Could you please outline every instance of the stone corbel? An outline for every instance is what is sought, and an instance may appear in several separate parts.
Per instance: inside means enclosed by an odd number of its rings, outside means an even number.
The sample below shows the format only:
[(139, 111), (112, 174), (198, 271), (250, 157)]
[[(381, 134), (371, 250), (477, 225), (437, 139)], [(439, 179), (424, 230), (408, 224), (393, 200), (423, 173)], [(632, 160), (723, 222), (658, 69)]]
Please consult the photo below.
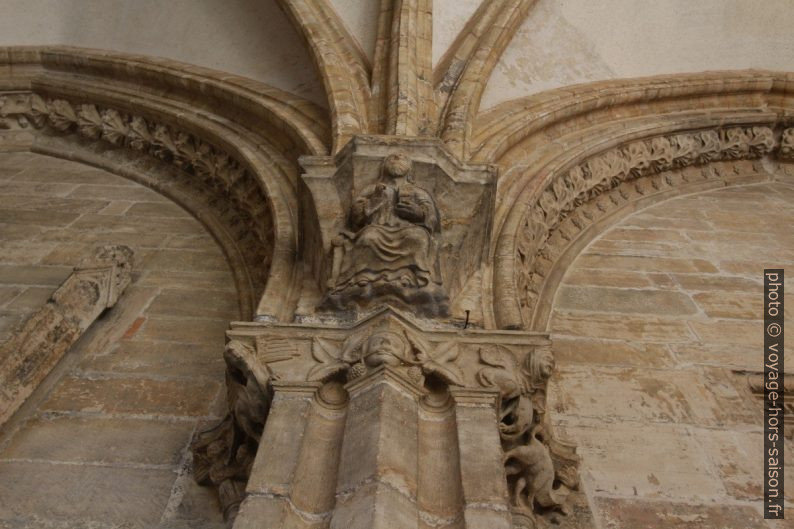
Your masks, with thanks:
[(417, 519), (431, 527), (542, 527), (568, 513), (568, 495), (578, 488), (578, 458), (573, 447), (554, 438), (546, 413), (546, 387), (554, 364), (548, 335), (509, 331), (461, 330), (425, 324), (392, 308), (383, 308), (351, 324), (310, 324), (234, 323), (226, 352), (229, 413), (221, 424), (197, 437), (194, 447), (195, 474), (198, 482), (217, 486), (226, 515), (235, 528), (260, 527), (415, 527)]
[(84, 259), (58, 289), (54, 292), (50, 301), (31, 315), (0, 347), (0, 426), (4, 423), (24, 402), (70, 347), (86, 330), (103, 311), (113, 306), (130, 282), (133, 263), (133, 251), (125, 245), (98, 247), (91, 256)]
[[(335, 247), (341, 236), (351, 233), (349, 224), (355, 200), (366, 189), (376, 184), (383, 173), (384, 160), (391, 155), (406, 154), (412, 163), (411, 179), (435, 201), (440, 219), (439, 225), (433, 236), (438, 249), (438, 263), (443, 287), (453, 307), (469, 281), (484, 264), (489, 245), (496, 179), (496, 167), (488, 165), (474, 165), (462, 163), (447, 151), (440, 140), (431, 138), (408, 138), (385, 136), (356, 136), (335, 156), (308, 156), (300, 159), (304, 172), (301, 178), (299, 193), (302, 222), (302, 254), (310, 276), (320, 293), (325, 292), (334, 276)], [(298, 319), (313, 315), (313, 309), (298, 313)], [(411, 310), (421, 313), (416, 303), (411, 303)], [(466, 316), (457, 313), (453, 310), (452, 317), (462, 319)]]

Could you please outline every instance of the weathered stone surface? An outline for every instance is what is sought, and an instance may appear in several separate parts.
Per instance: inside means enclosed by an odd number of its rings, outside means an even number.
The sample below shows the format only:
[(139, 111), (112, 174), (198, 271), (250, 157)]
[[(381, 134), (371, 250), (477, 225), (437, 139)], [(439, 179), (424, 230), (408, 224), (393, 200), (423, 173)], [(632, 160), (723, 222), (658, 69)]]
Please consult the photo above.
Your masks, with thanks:
[[(151, 415), (184, 416), (204, 416), (208, 414), (209, 405), (219, 388), (218, 384), (205, 381), (181, 381), (178, 385), (170, 381), (139, 379), (114, 378), (89, 379), (75, 378), (66, 378), (54, 391), (48, 400), (42, 405), (42, 409), (48, 411), (66, 411), (97, 412), (109, 414), (118, 413), (135, 413)], [(200, 394), (211, 396), (202, 401), (198, 401), (191, 396)]]
[(236, 300), (229, 296), (228, 292), (220, 291), (192, 289), (182, 289), (164, 288), (153, 301), (149, 308), (150, 314), (193, 317), (214, 317), (221, 318), (233, 313), (238, 307)]
[(563, 310), (598, 311), (606, 306), (612, 312), (622, 313), (634, 315), (642, 314), (661, 315), (686, 315), (696, 312), (697, 308), (689, 297), (681, 293), (662, 290), (624, 289), (600, 287), (596, 288), (584, 287), (563, 287), (559, 292), (556, 302), (558, 307)]
[[(0, 514), (0, 527), (63, 529), (103, 527), (218, 529), (225, 527), (215, 493), (195, 484), (188, 471), (189, 459), (185, 453), (197, 423), (214, 414), (223, 400), (220, 389), (224, 362), (216, 354), (228, 321), (237, 317), (236, 292), (228, 270), (213, 272), (184, 268), (171, 274), (164, 272), (150, 278), (136, 273), (120, 302), (92, 325), (44, 384), (30, 398), (22, 416), (15, 416), (0, 432), (0, 463), (4, 481), (16, 485), (17, 492), (0, 491), (0, 509), (13, 507), (20, 512)], [(19, 265), (0, 265), (0, 282), (12, 289), (56, 290), (87, 250), (101, 244), (126, 243), (138, 250), (159, 248), (174, 234), (166, 223), (157, 224), (124, 213), (134, 202), (121, 200), (114, 214), (113, 232), (91, 222), (43, 229), (0, 228), (4, 239), (41, 241), (58, 245), (40, 261)], [(201, 331), (209, 343), (133, 341), (137, 336), (136, 320), (143, 322), (162, 285), (167, 300), (173, 284), (178, 288), (185, 284), (228, 293), (223, 303), (210, 292), (206, 300), (197, 295), (190, 298), (191, 313), (201, 316), (194, 307), (204, 307), (223, 323)], [(137, 187), (148, 204), (161, 202), (156, 193), (130, 181), (78, 163), (32, 154), (25, 158), (30, 167), (15, 177), (33, 181)], [(186, 237), (192, 237), (194, 250), (220, 253), (216, 243), (194, 219), (187, 219), (189, 223), (175, 227)], [(78, 198), (55, 198), (58, 210), (74, 201), (74, 211), (83, 211), (87, 201)], [(28, 312), (2, 312), (14, 320)], [(38, 498), (17, 498), (35, 490)], [(0, 165), (5, 165), (6, 154), (0, 154)], [(102, 222), (112, 215), (94, 216)], [(69, 496), (73, 490), (79, 491), (80, 498)], [(95, 215), (89, 207), (81, 215)], [(149, 278), (148, 286), (139, 286)]]
[[(676, 199), (629, 217), (610, 232), (622, 234), (609, 240), (610, 245), (591, 245), (568, 272), (551, 320), (560, 372), (552, 381), (549, 406), (554, 410), (558, 428), (577, 441), (583, 460), (583, 474), (598, 521), (608, 527), (773, 527), (775, 522), (765, 523), (752, 503), (761, 501), (762, 433), (758, 426), (763, 404), (749, 389), (746, 372), (760, 371), (762, 268), (776, 266), (767, 260), (772, 251), (783, 258), (791, 240), (764, 229), (752, 235), (741, 225), (747, 217), (793, 219), (790, 205), (780, 210), (772, 206), (781, 195), (774, 185), (730, 188)], [(668, 314), (622, 314), (622, 305), (609, 302), (571, 308), (565, 289), (599, 288), (606, 286), (687, 298), (698, 311), (672, 311)], [(672, 251), (664, 264), (673, 283), (653, 285), (648, 278), (660, 268), (653, 259), (632, 261), (633, 269), (620, 261), (637, 250), (637, 237), (623, 233), (638, 231), (636, 218), (657, 218), (659, 225), (667, 226), (669, 238), (654, 239), (654, 243), (671, 244)], [(697, 267), (669, 267), (670, 261), (690, 263), (695, 256), (700, 261)], [(588, 268), (607, 262), (618, 264), (615, 270)], [(765, 219), (746, 223), (756, 229), (769, 224)], [(681, 224), (707, 219), (711, 226)], [(582, 363), (601, 364), (585, 369)]]
[(18, 293), (11, 302), (7, 304), (7, 308), (11, 310), (28, 311), (34, 310), (46, 304), (53, 294), (56, 289), (52, 287), (29, 287)]
[[(2, 362), (0, 374), (0, 424), (8, 420), (52, 369), (71, 346), (104, 311), (113, 306), (131, 281), (132, 251), (125, 246), (106, 246), (97, 249), (77, 266), (72, 274), (51, 294), (51, 298), (30, 316), (0, 347), (0, 358)], [(28, 290), (34, 294), (45, 294), (49, 298), (48, 289)]]
[[(63, 416), (37, 418), (27, 423), (23, 429), (15, 435), (0, 455), (0, 459), (21, 459), (78, 463), (95, 463), (108, 464), (131, 463), (172, 467), (178, 464), (193, 427), (186, 423), (171, 423), (145, 420), (102, 418), (86, 418)], [(80, 443), (71, 443), (70, 439), (81, 439)]]
[[(124, 213), (133, 216), (156, 217), (189, 217), (188, 213), (178, 206), (174, 204), (165, 202), (164, 203), (150, 202), (137, 202), (124, 211)], [(125, 200), (135, 199), (133, 197), (123, 196)]]
[(725, 493), (725, 489), (702, 441), (682, 426), (670, 425), (655, 425), (651, 428), (645, 424), (619, 424), (599, 425), (594, 421), (589, 421), (588, 426), (566, 427), (566, 433), (576, 440), (582, 451), (582, 455), (588, 466), (590, 486), (596, 487), (605, 493), (625, 497), (643, 497), (706, 501)]
[(22, 287), (10, 286), (0, 286), (0, 307), (6, 305), (12, 300), (16, 298), (24, 289)]
[(714, 265), (703, 259), (687, 259), (625, 256), (619, 255), (584, 255), (577, 264), (583, 268), (606, 269), (613, 271), (620, 270), (632, 271), (641, 270), (652, 272), (693, 273), (715, 273), (719, 271)]
[(597, 500), (597, 507), (602, 513), (600, 517), (607, 526), (619, 529), (625, 529), (641, 527), (651, 529), (673, 528), (678, 529), (721, 529), (727, 527), (740, 527), (750, 529), (764, 529), (768, 527), (758, 512), (753, 507), (724, 505), (716, 506), (705, 504), (659, 502), (604, 498)]
[(179, 250), (173, 250), (169, 249), (154, 252), (150, 251), (145, 253), (141, 259), (141, 269), (164, 270), (173, 270), (178, 271), (186, 268), (195, 270), (220, 271), (224, 271), (228, 270), (228, 263), (216, 252), (210, 252)]
[(158, 200), (167, 205), (167, 198), (151, 194), (148, 189), (132, 188), (128, 186), (104, 185), (80, 185), (75, 187), (70, 191), (69, 195), (74, 197), (111, 200), (131, 200), (141, 202), (148, 200)]
[[(619, 340), (610, 340), (559, 336), (554, 341), (555, 357), (559, 363), (569, 365), (578, 365), (587, 364), (641, 367), (658, 367), (671, 366), (676, 362), (667, 345), (659, 343), (637, 342), (630, 342)], [(673, 351), (677, 351), (673, 345)]]
[[(0, 519), (11, 520), (42, 520), (70, 520), (76, 523), (84, 522), (122, 524), (141, 529), (152, 527), (158, 523), (173, 481), (173, 474), (170, 470), (129, 469), (89, 466), (57, 465), (42, 463), (0, 462), (0, 473), (16, 476), (13, 481), (5, 480), (0, 485), (0, 495), (4, 500), (0, 505)], [(66, 482), (72, 486), (63, 487)]]
[(135, 340), (169, 341), (201, 345), (216, 342), (220, 344), (222, 335), (228, 325), (227, 320), (213, 319), (202, 319), (174, 318), (152, 315), (146, 319), (139, 331), (135, 335)]
[(134, 373), (146, 375), (201, 377), (206, 377), (217, 380), (221, 378), (224, 368), (223, 359), (217, 355), (217, 346), (172, 342), (124, 340), (114, 346), (111, 351), (85, 358), (80, 364), (81, 369), (88, 372), (111, 373)]
[(552, 329), (555, 333), (574, 336), (588, 336), (596, 338), (613, 339), (619, 337), (624, 340), (629, 341), (635, 340), (646, 342), (671, 343), (692, 341), (695, 335), (686, 322), (673, 318), (667, 319), (650, 316), (645, 318), (637, 316), (603, 313), (593, 314), (560, 312), (556, 314), (551, 323)]
[[(63, 174), (28, 152), (9, 155), (1, 177), (4, 264), (65, 266), (93, 243), (128, 243), (144, 259), (127, 304), (109, 313), (33, 397), (0, 446), (42, 452), (52, 424), (114, 424), (83, 447), (68, 435), (53, 456), (52, 468), (76, 466), (89, 448), (123, 479), (151, 480), (170, 471), (174, 482), (142, 492), (131, 486), (133, 498), (118, 517), (111, 512), (114, 495), (98, 498), (86, 523), (73, 512), (54, 512), (41, 497), (17, 525), (121, 525), (201, 528), (200, 493), (185, 484), (194, 477), (217, 486), (227, 519), (240, 507), (239, 527), (407, 526), (413, 528), (592, 526), (591, 505), (601, 526), (758, 526), (757, 486), (748, 454), (757, 431), (757, 391), (740, 386), (758, 346), (756, 289), (762, 266), (791, 266), (790, 215), (794, 130), (790, 126), (792, 80), (789, 74), (758, 71), (708, 73), (595, 83), (542, 93), (479, 112), (488, 79), (535, 1), (459, 2), (461, 33), (433, 65), (433, 1), (391, 0), (370, 8), (375, 50), (361, 50), (330, 2), (278, 1), (304, 39), (328, 94), (328, 110), (255, 82), (161, 59), (61, 48), (0, 49), (0, 150), (30, 149), (109, 168), (164, 194), (65, 161)], [(449, 301), (450, 321), (419, 321), (396, 317), (381, 328), (354, 328), (352, 314), (314, 311), (327, 287), (341, 295), (383, 281), (408, 312), (436, 317)], [(192, 427), (228, 411), (224, 421), (196, 442), (196, 476), (190, 473), (190, 455), (159, 447), (148, 464), (107, 457), (106, 444), (170, 435), (163, 425)], [(371, 194), (384, 156), (406, 149), (425, 194), (386, 180)], [(348, 219), (355, 196), (374, 207), (379, 193), (412, 196), (389, 218)], [(18, 272), (9, 287), (33, 287), (1, 308), (9, 323), (49, 285), (25, 282)], [(255, 317), (256, 324), (234, 324), (226, 354), (226, 398), (209, 348), (220, 345), (229, 319)], [(579, 457), (551, 428), (555, 424), (584, 440), (587, 502), (579, 492)], [(550, 329), (560, 340), (556, 377), (549, 343), (530, 343), (526, 329)], [(335, 265), (330, 242), (339, 234), (350, 243)], [(360, 291), (369, 310), (395, 299)], [(405, 290), (426, 294), (440, 284), (444, 293), (413, 300)], [(556, 29), (561, 17), (553, 17), (538, 39)], [(151, 510), (132, 508), (151, 492)], [(499, 164), (498, 189), (492, 168), (477, 163)], [(358, 314), (371, 324), (379, 314)]]

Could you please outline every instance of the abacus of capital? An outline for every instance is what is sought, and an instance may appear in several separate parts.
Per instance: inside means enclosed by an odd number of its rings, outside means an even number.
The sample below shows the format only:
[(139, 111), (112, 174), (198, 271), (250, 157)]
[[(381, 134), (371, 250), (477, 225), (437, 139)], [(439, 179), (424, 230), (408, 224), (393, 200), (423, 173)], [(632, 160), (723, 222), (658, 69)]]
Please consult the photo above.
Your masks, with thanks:
[(484, 330), (472, 316), (487, 260), (496, 173), (492, 166), (463, 164), (448, 152), (438, 139), (358, 135), (334, 157), (304, 157), (300, 191), (303, 266), (313, 288), (305, 288), (292, 323), (270, 320), (232, 324), (225, 353), (229, 410), (223, 422), (197, 436), (194, 442), (195, 477), (201, 484), (217, 486), (226, 518), (236, 528), (294, 527), (367, 528), (482, 528), (543, 527), (565, 519), (571, 494), (578, 486), (578, 459), (574, 447), (554, 437), (546, 410), (546, 390), (554, 364), (549, 335), (508, 330)]

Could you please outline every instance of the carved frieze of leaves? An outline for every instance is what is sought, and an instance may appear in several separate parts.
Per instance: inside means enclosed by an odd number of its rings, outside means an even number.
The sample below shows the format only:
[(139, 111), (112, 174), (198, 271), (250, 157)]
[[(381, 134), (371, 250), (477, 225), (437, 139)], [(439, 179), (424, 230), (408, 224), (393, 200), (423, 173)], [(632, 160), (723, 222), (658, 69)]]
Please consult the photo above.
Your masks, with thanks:
[(128, 140), (130, 147), (136, 150), (141, 151), (147, 150), (152, 143), (152, 136), (150, 132), (149, 126), (144, 118), (139, 116), (134, 116), (130, 118), (129, 127), (129, 131)]
[(66, 132), (76, 123), (78, 119), (74, 109), (70, 103), (64, 100), (51, 100), (48, 105), (49, 112), (48, 113), (49, 122), (53, 128), (61, 132)]
[[(522, 309), (527, 317), (532, 313), (545, 276), (539, 267), (555, 255), (555, 251), (545, 247), (558, 239), (550, 237), (561, 228), (563, 221), (587, 201), (592, 201), (598, 212), (604, 213), (624, 204), (630, 199), (632, 193), (620, 186), (625, 182), (658, 173), (721, 160), (755, 159), (773, 152), (778, 146), (774, 132), (770, 126), (736, 127), (691, 132), (640, 140), (595, 156), (553, 178), (525, 212), (521, 230), (516, 235), (516, 255), (519, 265), (515, 278)], [(648, 184), (639, 184), (633, 188), (640, 195), (678, 184), (667, 174), (661, 179), (653, 179)], [(794, 157), (794, 129), (785, 129), (778, 149), (781, 157)], [(562, 230), (560, 240), (567, 241), (571, 237)], [(582, 217), (573, 223), (581, 228), (584, 224)], [(591, 221), (592, 216), (583, 211), (584, 217)], [(691, 174), (681, 177), (685, 183)]]
[(78, 106), (77, 115), (77, 125), (79, 133), (84, 136), (91, 139), (99, 139), (102, 134), (104, 124), (97, 108), (94, 105), (84, 104)]
[(101, 138), (111, 143), (116, 146), (122, 146), (127, 138), (130, 134), (130, 129), (125, 118), (116, 109), (104, 109), (101, 113), (102, 125)]
[(316, 337), (312, 343), (312, 356), (317, 363), (309, 372), (307, 378), (311, 381), (323, 381), (331, 378), (340, 373), (345, 373), (350, 369), (350, 364), (341, 359), (341, 350), (339, 346), (333, 342), (324, 338)]

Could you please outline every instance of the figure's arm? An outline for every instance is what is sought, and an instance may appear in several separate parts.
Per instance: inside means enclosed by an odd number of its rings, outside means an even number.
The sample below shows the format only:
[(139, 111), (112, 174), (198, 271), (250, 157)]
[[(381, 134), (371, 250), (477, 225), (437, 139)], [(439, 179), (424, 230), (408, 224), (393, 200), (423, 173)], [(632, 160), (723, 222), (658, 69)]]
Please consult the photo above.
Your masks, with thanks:
[(354, 231), (361, 229), (364, 225), (368, 224), (370, 218), (382, 205), (385, 189), (383, 185), (379, 183), (367, 187), (362, 191), (354, 201), (351, 207), (350, 221), (351, 227)]
[(367, 208), (367, 199), (363, 197), (358, 197), (353, 203), (351, 207), (350, 222), (352, 230), (358, 230), (362, 225), (366, 223), (366, 219), (368, 215)]
[(411, 195), (404, 201), (399, 201), (395, 209), (398, 215), (403, 218), (412, 222), (423, 225), (432, 232), (438, 231), (439, 223), (438, 212), (435, 203), (430, 195), (420, 189), (419, 192)]
[(395, 211), (398, 216), (413, 223), (422, 224), (425, 216), (423, 209), (420, 204), (404, 201), (406, 202), (398, 202), (395, 206)]

